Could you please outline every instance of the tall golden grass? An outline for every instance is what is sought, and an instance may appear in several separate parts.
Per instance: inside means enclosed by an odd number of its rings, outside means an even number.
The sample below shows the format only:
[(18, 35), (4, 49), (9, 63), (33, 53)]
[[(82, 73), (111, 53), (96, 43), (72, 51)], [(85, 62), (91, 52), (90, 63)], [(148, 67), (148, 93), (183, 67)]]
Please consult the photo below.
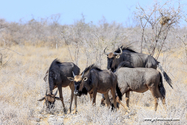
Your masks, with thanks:
[[(88, 96), (78, 97), (78, 114), (64, 114), (62, 111), (62, 104), (58, 100), (55, 105), (56, 105), (54, 118), (52, 118), (57, 120), (53, 122), (49, 120), (52, 116), (48, 114), (42, 113), (43, 103), (36, 101), (40, 98), (45, 95), (45, 93), (47, 86), (43, 79), (46, 71), (49, 67), (52, 61), (56, 58), (60, 59), (63, 62), (72, 61), (67, 46), (61, 48), (55, 49), (44, 47), (22, 46), (13, 46), (8, 49), (4, 49), (2, 52), (3, 56), (3, 66), (0, 66), (0, 124), (38, 124), (82, 124), (146, 124), (187, 124), (187, 77), (187, 67), (185, 63), (184, 51), (163, 52), (159, 58), (159, 60), (164, 69), (172, 79), (174, 89), (171, 89), (168, 84), (164, 81), (164, 85), (166, 89), (166, 95), (167, 111), (165, 111), (161, 102), (159, 100), (158, 112), (153, 111), (154, 101), (150, 92), (148, 91), (142, 94), (133, 92), (131, 92), (130, 101), (130, 109), (128, 113), (122, 106), (115, 112), (110, 111), (107, 107), (100, 107), (101, 94), (97, 94), (96, 106), (94, 108), (91, 104)], [(80, 48), (78, 64), (82, 72), (87, 64), (84, 48)], [(63, 89), (63, 95), (66, 107), (69, 107), (70, 95), (70, 90), (68, 87)], [(179, 118), (181, 121), (144, 121), (144, 118)], [(102, 61), (101, 65), (102, 69), (106, 69), (106, 56), (102, 54)], [(89, 65), (96, 62), (95, 58), (91, 57), (90, 58)], [(72, 45), (70, 48), (73, 60), (74, 58), (74, 48)], [(92, 51), (87, 51), (91, 54), (92, 54)], [(123, 101), (125, 104), (125, 97)]]

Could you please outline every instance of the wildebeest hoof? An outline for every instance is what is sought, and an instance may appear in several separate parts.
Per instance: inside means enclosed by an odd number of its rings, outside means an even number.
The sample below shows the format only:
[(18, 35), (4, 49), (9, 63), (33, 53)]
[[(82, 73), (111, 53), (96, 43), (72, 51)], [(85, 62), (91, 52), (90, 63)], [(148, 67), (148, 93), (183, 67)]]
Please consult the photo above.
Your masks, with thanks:
[(70, 108), (67, 113), (67, 114), (71, 113), (71, 112)]
[(65, 114), (67, 114), (67, 110), (64, 108), (63, 110)]
[(128, 114), (130, 111), (130, 110), (131, 109), (127, 108), (125, 109)]
[(116, 108), (112, 107), (111, 106), (111, 111), (114, 112), (118, 111), (117, 110)]
[(73, 114), (77, 114), (77, 110), (75, 110), (74, 109)]

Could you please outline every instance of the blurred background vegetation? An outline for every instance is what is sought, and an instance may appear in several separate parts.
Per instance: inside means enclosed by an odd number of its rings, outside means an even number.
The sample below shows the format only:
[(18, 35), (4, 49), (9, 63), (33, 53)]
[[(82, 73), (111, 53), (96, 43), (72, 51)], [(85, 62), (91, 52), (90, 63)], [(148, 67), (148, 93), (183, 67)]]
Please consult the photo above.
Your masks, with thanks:
[[(186, 13), (184, 10), (184, 6), (179, 4), (174, 7), (168, 0), (164, 5), (160, 5), (158, 1), (149, 8), (144, 8), (137, 6), (136, 11), (133, 12), (131, 17), (123, 24), (115, 23), (108, 23), (104, 17), (96, 24), (86, 22), (83, 14), (81, 19), (76, 21), (71, 25), (66, 25), (60, 24), (61, 15), (57, 14), (46, 18), (36, 19), (32, 19), (28, 21), (8, 22), (4, 19), (0, 19), (0, 106), (0, 124), (39, 124), (53, 124), (108, 124), (151, 124), (152, 122), (144, 122), (144, 118), (180, 118), (179, 122), (162, 121), (154, 122), (156, 124), (187, 124), (187, 81), (186, 77), (187, 73), (187, 23)], [(86, 96), (78, 98), (78, 114), (64, 114), (61, 112), (62, 106), (61, 102), (56, 102), (55, 116), (51, 116), (41, 113), (43, 105), (37, 100), (45, 95), (46, 89), (49, 86), (42, 80), (53, 59), (58, 58), (62, 61), (71, 61), (75, 63), (80, 67), (81, 71), (90, 64), (94, 63), (106, 70), (107, 59), (103, 52), (104, 48), (107, 47), (108, 51), (112, 51), (122, 45), (131, 46), (135, 51), (149, 54), (157, 58), (172, 80), (174, 89), (171, 89), (168, 85), (164, 84), (166, 89), (166, 95), (167, 111), (164, 111), (162, 104), (159, 102), (158, 112), (153, 111), (154, 101), (149, 90), (142, 94), (132, 92), (130, 102), (130, 112), (126, 112), (122, 107), (116, 112), (112, 112), (105, 108), (99, 106), (101, 95), (97, 94), (97, 106), (93, 108), (89, 102), (89, 97)], [(70, 91), (67, 87), (62, 89), (66, 107), (69, 107), (70, 95)]]

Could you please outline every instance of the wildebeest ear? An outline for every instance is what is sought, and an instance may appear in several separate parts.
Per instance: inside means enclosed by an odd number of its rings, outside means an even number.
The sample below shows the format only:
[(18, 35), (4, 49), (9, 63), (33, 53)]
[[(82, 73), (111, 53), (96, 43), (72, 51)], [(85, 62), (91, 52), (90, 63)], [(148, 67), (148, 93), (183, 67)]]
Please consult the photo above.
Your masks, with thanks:
[(117, 56), (116, 54), (116, 58), (120, 58), (120, 57), (119, 53)]
[(84, 77), (83, 80), (86, 81), (89, 79), (86, 77)]
[(74, 78), (72, 77), (68, 77), (66, 78), (70, 81), (74, 81)]
[(42, 101), (46, 98), (44, 97), (40, 99), (37, 101)]
[(58, 97), (55, 97), (55, 99), (60, 100), (62, 100)]

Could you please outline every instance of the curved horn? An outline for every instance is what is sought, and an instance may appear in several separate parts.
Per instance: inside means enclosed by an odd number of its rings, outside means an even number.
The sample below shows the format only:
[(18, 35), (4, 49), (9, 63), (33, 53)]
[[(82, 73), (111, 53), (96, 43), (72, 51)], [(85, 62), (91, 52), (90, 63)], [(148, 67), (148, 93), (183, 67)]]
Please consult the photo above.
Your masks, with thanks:
[(123, 51), (122, 50), (120, 46), (120, 55), (121, 55)]
[(55, 97), (57, 95), (58, 89), (57, 90), (55, 93)]
[(81, 77), (83, 78), (84, 74), (84, 72), (83, 72)]
[(120, 55), (122, 54), (122, 50), (123, 49), (119, 48), (120, 49), (120, 53), (113, 52), (113, 54)]
[(72, 72), (74, 78), (75, 76), (75, 75), (73, 71)]
[(107, 47), (104, 49), (104, 54), (106, 55), (110, 54), (105, 52), (105, 51)]

